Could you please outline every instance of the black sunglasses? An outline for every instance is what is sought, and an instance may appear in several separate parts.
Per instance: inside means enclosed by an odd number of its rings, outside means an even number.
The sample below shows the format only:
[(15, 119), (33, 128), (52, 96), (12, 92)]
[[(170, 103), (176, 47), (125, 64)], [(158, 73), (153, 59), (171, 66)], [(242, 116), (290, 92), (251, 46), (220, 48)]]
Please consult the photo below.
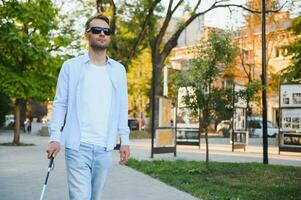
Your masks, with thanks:
[(111, 34), (111, 30), (110, 28), (98, 27), (91, 27), (86, 31), (87, 33), (90, 32), (93, 34), (99, 34), (103, 31), (104, 34), (108, 36)]

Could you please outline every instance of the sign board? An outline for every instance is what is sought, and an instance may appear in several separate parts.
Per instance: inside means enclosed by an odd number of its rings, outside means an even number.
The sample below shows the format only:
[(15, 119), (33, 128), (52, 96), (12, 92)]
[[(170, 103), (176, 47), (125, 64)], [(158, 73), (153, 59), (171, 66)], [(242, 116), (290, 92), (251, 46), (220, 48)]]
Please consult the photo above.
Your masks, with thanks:
[(194, 117), (191, 113), (192, 113), (191, 109), (190, 109), (186, 107), (182, 107), (177, 109), (177, 114), (176, 118), (177, 126), (180, 128), (199, 128), (199, 125), (198, 118)]
[[(185, 98), (184, 98), (187, 94), (192, 95), (193, 95), (194, 92), (192, 87), (182, 87), (178, 89), (178, 105), (179, 109), (181, 107), (186, 107), (185, 100)], [(191, 101), (193, 100), (192, 98)]]
[(279, 137), (279, 154), (281, 150), (282, 151), (301, 152), (301, 84), (281, 84), (280, 87), (279, 95), (280, 123), (281, 129)]
[(282, 119), (281, 124), (282, 130), (288, 130), (286, 131), (297, 130), (301, 130), (301, 108), (296, 108), (294, 109), (283, 109), (282, 112)]
[(284, 84), (280, 86), (280, 107), (301, 107), (301, 84)]
[(156, 145), (157, 147), (174, 146), (175, 141), (174, 132), (172, 129), (157, 129), (156, 132)]
[(297, 133), (291, 134), (293, 133), (287, 133), (287, 134), (285, 133), (283, 137), (282, 146), (291, 145), (298, 147), (301, 147), (301, 133)]
[(171, 100), (166, 98), (160, 97), (159, 100), (159, 127), (170, 127), (171, 125)]
[[(238, 98), (236, 103), (235, 101), (235, 107), (238, 108), (245, 108), (247, 107), (247, 103), (245, 99), (241, 98)], [(246, 87), (241, 85), (235, 84), (234, 89), (235, 92), (238, 92), (246, 89)]]
[[(245, 130), (246, 128), (246, 113), (247, 103), (245, 99), (239, 97), (235, 103), (234, 108), (235, 106), (234, 119), (234, 130), (239, 130), (237, 131)], [(241, 85), (235, 84), (234, 87), (234, 91), (237, 92), (241, 91), (246, 89), (246, 87)]]
[(152, 159), (154, 154), (169, 153), (174, 153), (174, 156), (176, 156), (176, 151), (175, 138), (174, 129), (171, 124), (171, 100), (165, 97), (156, 97), (156, 102), (158, 106), (159, 103), (159, 108), (157, 112), (156, 113), (158, 121), (157, 126), (154, 131), (152, 135), (151, 157)]
[[(246, 146), (248, 143), (248, 131), (246, 131), (246, 112), (247, 104), (246, 100), (240, 97), (239, 96), (236, 102), (234, 102), (234, 109), (232, 125), (233, 129), (230, 132), (230, 142), (232, 145), (232, 151), (233, 153), (235, 149), (242, 149), (246, 150)], [(246, 87), (238, 84), (234, 84), (233, 87), (234, 87), (232, 91), (236, 93), (246, 89)]]

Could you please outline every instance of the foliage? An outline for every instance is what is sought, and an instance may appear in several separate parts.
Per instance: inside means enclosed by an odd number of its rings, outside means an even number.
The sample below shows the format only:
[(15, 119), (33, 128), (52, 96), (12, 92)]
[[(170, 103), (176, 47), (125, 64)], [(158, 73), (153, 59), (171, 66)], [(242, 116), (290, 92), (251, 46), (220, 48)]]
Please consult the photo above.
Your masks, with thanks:
[(243, 99), (249, 102), (253, 101), (258, 102), (260, 101), (259, 91), (261, 91), (262, 85), (261, 81), (259, 80), (253, 80), (248, 86), (245, 90), (242, 90), (237, 93), (238, 97)]
[(52, 50), (68, 44), (68, 37), (64, 37), (56, 35), (53, 31), (58, 29), (57, 17), (57, 9), (53, 7), (52, 2), (45, 0), (38, 0), (25, 2), (23, 1), (11, 0), (3, 3), (0, 8), (0, 14), (1, 18), (0, 27), (0, 32), (2, 36), (0, 40), (0, 88), (2, 92), (11, 97), (17, 99), (31, 99), (45, 101), (53, 96), (57, 74), (62, 61), (61, 57), (51, 53)]
[(129, 99), (130, 105), (129, 114), (134, 117), (138, 117), (140, 113), (143, 113), (144, 117), (148, 115), (149, 107), (149, 101), (148, 101), (150, 93), (150, 83), (152, 71), (150, 53), (149, 49), (145, 49), (137, 58), (134, 58), (130, 66), (127, 74), (128, 82), (128, 87)]
[(176, 83), (180, 87), (191, 87), (192, 92), (187, 94), (184, 98), (187, 106), (192, 109), (195, 116), (198, 116), (199, 110), (207, 112), (204, 116), (205, 127), (208, 126), (212, 119), (216, 117), (220, 113), (227, 113), (229, 106), (227, 106), (230, 102), (229, 91), (224, 91), (213, 85), (218, 76), (222, 74), (222, 71), (229, 67), (233, 66), (236, 49), (230, 44), (230, 37), (227, 33), (210, 32), (208, 41), (201, 43), (197, 50), (196, 58), (193, 60), (191, 69), (179, 76)]
[(272, 200), (293, 199), (301, 199), (301, 192), (299, 189), (301, 186), (300, 177), (301, 179), (301, 168), (286, 166), (266, 165), (255, 163), (232, 163), (210, 162), (209, 167), (196, 161), (185, 161), (181, 160), (171, 161), (138, 161), (130, 158), (127, 165), (178, 189), (188, 193), (200, 199), (209, 200), (229, 199), (258, 200), (264, 200), (268, 199)]
[(284, 47), (287, 51), (287, 55), (291, 55), (292, 56), (291, 60), (291, 64), (281, 72), (281, 80), (284, 82), (300, 82), (301, 80), (301, 38), (299, 37), (301, 34), (301, 16), (300, 16), (296, 18), (295, 18), (290, 28), (289, 28), (296, 37), (295, 41), (289, 45)]
[(15, 115), (16, 123), (14, 135), (14, 143), (18, 145), (20, 136), (20, 112), (21, 102), (29, 100), (46, 101), (53, 98), (55, 90), (55, 84), (59, 70), (64, 59), (68, 56), (67, 49), (70, 45), (76, 47), (76, 43), (72, 44), (72, 40), (78, 38), (74, 36), (73, 31), (70, 27), (72, 20), (65, 24), (66, 20), (63, 15), (59, 14), (58, 10), (52, 1), (46, 0), (33, 0), (29, 1), (13, 0), (8, 1), (4, 0), (0, 2), (0, 32), (1, 36), (0, 41), (0, 91), (15, 101)]
[[(152, 1), (148, 0), (134, 0), (132, 1), (110, 1), (112, 5), (104, 9), (103, 13), (108, 16), (111, 16), (111, 28), (114, 32), (111, 38), (111, 47), (109, 52), (110, 56), (124, 64), (127, 67), (134, 65), (130, 65), (133, 58), (137, 58), (144, 49), (148, 47), (149, 38), (154, 37), (155, 32), (157, 31), (155, 27), (157, 23), (158, 17), (157, 13), (161, 13), (163, 11), (163, 7), (160, 5), (155, 8), (145, 30), (143, 38), (141, 38), (140, 42), (137, 42), (139, 38), (142, 31), (146, 16), (147, 16), (147, 12), (153, 5)], [(134, 50), (131, 49), (137, 44), (137, 48)], [(103, 5), (110, 2), (102, 1)], [(114, 8), (113, 3), (115, 6)]]
[(209, 33), (208, 40), (201, 42), (196, 51), (196, 57), (192, 62), (192, 67), (186, 72), (180, 75), (176, 83), (180, 87), (186, 87), (186, 95), (184, 95), (184, 101), (188, 108), (192, 110), (192, 114), (199, 119), (199, 131), (205, 130), (206, 152), (206, 162), (208, 165), (209, 159), (208, 130), (208, 128), (212, 120), (217, 117), (218, 113), (229, 113), (229, 105), (231, 101), (227, 101), (230, 95), (223, 91), (215, 85), (215, 81), (224, 69), (234, 66), (236, 53), (236, 48), (231, 43), (229, 34), (222, 32), (213, 31)]

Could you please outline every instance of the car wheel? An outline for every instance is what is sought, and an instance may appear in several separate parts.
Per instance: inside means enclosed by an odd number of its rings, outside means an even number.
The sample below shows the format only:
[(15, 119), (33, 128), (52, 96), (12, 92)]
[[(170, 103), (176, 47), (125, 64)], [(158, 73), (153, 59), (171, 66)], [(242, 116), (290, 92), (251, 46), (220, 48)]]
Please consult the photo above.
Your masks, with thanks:
[(268, 137), (272, 137), (272, 138), (276, 137), (276, 133), (272, 135), (268, 135)]

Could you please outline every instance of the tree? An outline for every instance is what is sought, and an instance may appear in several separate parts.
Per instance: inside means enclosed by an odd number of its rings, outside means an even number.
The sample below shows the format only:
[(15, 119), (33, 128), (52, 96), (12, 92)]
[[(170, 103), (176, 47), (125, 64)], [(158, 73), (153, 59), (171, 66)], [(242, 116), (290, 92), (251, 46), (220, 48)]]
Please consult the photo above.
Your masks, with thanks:
[(284, 47), (287, 51), (287, 55), (291, 55), (292, 56), (291, 60), (291, 64), (288, 67), (281, 71), (281, 77), (282, 81), (287, 82), (300, 82), (301, 78), (301, 38), (299, 37), (301, 34), (301, 16), (295, 18), (290, 28), (289, 29), (296, 37), (295, 41), (289, 45), (288, 45)]
[(13, 143), (17, 145), (20, 143), (20, 108), (23, 101), (32, 100), (46, 101), (53, 97), (57, 74), (62, 63), (62, 48), (70, 44), (72, 36), (68, 31), (59, 34), (58, 11), (54, 6), (52, 2), (47, 0), (35, 0), (21, 1), (15, 0), (7, 1), (3, 0), (0, 4), (0, 14), (1, 18), (0, 25), (0, 32), (1, 36), (0, 41), (0, 91), (6, 95), (13, 99), (15, 108), (15, 127)]
[(129, 110), (129, 114), (134, 117), (139, 119), (139, 130), (141, 130), (142, 124), (141, 122), (145, 119), (145, 117), (149, 115), (149, 101), (150, 91), (151, 69), (151, 61), (150, 63), (151, 58), (149, 49), (145, 49), (139, 56), (132, 61), (127, 74), (128, 81), (129, 103), (130, 103)]
[[(255, 109), (252, 110), (250, 104), (256, 102), (256, 108), (260, 108), (260, 104), (257, 103), (260, 101), (259, 93), (261, 90), (260, 85), (261, 67), (262, 63), (261, 54), (261, 41), (259, 36), (261, 28), (261, 15), (258, 13), (252, 13), (248, 12), (244, 14), (245, 22), (245, 26), (241, 28), (239, 32), (239, 36), (238, 40), (240, 51), (238, 55), (238, 63), (241, 70), (245, 75), (246, 85), (248, 88), (245, 94), (245, 98), (247, 102), (247, 117), (251, 116)], [(287, 20), (288, 14), (287, 12), (268, 12), (266, 15), (267, 30), (266, 39), (267, 48), (266, 49), (267, 57), (266, 62), (268, 66), (269, 80), (270, 80), (267, 88), (266, 88), (269, 93), (272, 93), (273, 89), (277, 87), (273, 66), (269, 62), (276, 49), (278, 48), (277, 46), (282, 39), (281, 35), (286, 34), (281, 31), (283, 24), (282, 25), (283, 20)], [(269, 10), (276, 10), (280, 11), (280, 5), (279, 0), (266, 0), (266, 8)], [(262, 1), (260, 0), (248, 0), (246, 5), (249, 9), (256, 10), (260, 10)], [(257, 88), (257, 91), (253, 90)]]
[[(162, 5), (162, 0), (141, 0), (125, 1), (103, 0), (96, 0), (96, 8), (97, 12), (104, 12), (111, 16), (111, 28), (113, 31), (112, 44), (113, 42), (113, 52), (118, 53), (113, 55), (120, 55), (119, 60), (123, 62), (126, 66), (131, 60), (135, 56), (147, 45), (146, 42), (148, 43), (151, 49), (152, 75), (152, 97), (151, 101), (152, 115), (153, 115), (155, 111), (153, 103), (155, 99), (155, 96), (161, 96), (162, 70), (166, 60), (173, 48), (177, 46), (178, 39), (187, 26), (198, 17), (207, 13), (214, 9), (223, 7), (226, 8), (237, 7), (255, 13), (261, 13), (261, 10), (253, 10), (243, 5), (230, 3), (226, 0), (216, 0), (206, 9), (200, 10), (200, 6), (204, 4), (201, 0), (194, 1), (174, 0), (170, 0), (166, 9)], [(174, 32), (168, 35), (168, 28), (175, 13), (182, 10), (183, 18), (179, 22)], [(274, 10), (269, 10), (266, 12), (274, 12)], [(281, 10), (282, 6), (277, 10)], [(114, 38), (114, 37), (116, 37), (116, 43)], [(129, 49), (126, 51), (123, 49)], [(118, 1), (118, 6), (116, 5)]]
[(199, 117), (200, 126), (199, 131), (201, 132), (203, 127), (205, 132), (206, 150), (206, 163), (208, 166), (209, 158), (208, 133), (208, 128), (211, 122), (219, 112), (229, 112), (230, 107), (229, 106), (230, 102), (225, 99), (227, 96), (223, 90), (216, 85), (215, 81), (221, 74), (226, 69), (234, 66), (236, 48), (231, 45), (229, 34), (221, 32), (211, 32), (209, 35), (208, 41), (202, 42), (197, 49), (195, 58), (192, 63), (192, 67), (185, 73), (180, 75), (177, 80), (178, 87), (186, 87), (185, 103), (192, 111), (193, 115)]
[[(240, 63), (242, 68), (246, 75), (247, 79), (247, 85), (249, 85), (254, 79), (258, 79), (258, 75), (255, 74), (256, 69), (260, 68), (261, 64), (261, 59), (256, 60), (256, 52), (261, 43), (258, 37), (258, 32), (261, 28), (261, 15), (258, 13), (252, 13), (248, 12), (244, 15), (245, 21), (245, 26), (241, 30), (239, 34), (240, 36), (239, 40), (241, 52), (240, 51), (239, 57)], [(281, 25), (279, 20), (276, 20), (278, 16), (285, 13), (274, 12), (270, 12), (266, 14), (266, 22), (269, 30), (266, 36), (267, 50), (267, 66), (270, 60), (275, 45), (277, 45), (278, 40), (276, 30), (279, 30)], [(254, 10), (260, 10), (262, 1), (260, 0), (247, 0), (247, 8)], [(278, 0), (266, 0), (266, 8), (269, 10), (279, 10), (280, 5)], [(270, 68), (273, 66), (269, 66)]]

